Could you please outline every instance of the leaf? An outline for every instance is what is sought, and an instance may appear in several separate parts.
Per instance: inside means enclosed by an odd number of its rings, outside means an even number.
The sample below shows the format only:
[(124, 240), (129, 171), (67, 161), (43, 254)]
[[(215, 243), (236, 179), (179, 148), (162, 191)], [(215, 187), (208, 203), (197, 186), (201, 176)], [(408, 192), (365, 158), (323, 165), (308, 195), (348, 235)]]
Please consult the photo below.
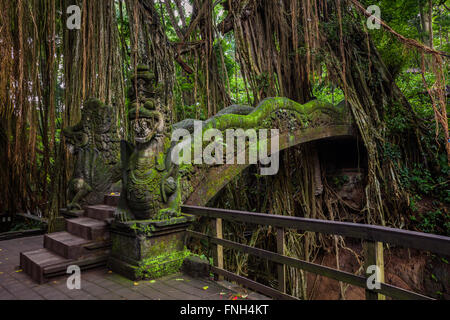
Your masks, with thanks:
[(14, 272), (19, 273), (23, 271), (24, 270), (20, 269)]
[(138, 286), (140, 284), (138, 282), (134, 282), (134, 286)]
[(155, 283), (157, 281), (155, 280), (150, 280), (149, 283)]
[(174, 280), (176, 281), (183, 281), (185, 280), (181, 278), (177, 278), (177, 279)]
[(206, 290), (210, 287), (206, 286), (202, 288), (204, 289), (202, 290)]

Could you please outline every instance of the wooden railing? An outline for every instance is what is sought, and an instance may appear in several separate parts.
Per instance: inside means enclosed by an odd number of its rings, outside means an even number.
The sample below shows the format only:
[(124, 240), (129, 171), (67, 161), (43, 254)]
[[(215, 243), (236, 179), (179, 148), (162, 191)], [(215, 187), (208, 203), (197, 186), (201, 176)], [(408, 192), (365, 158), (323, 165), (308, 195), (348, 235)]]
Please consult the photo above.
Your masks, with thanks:
[[(443, 255), (450, 255), (450, 237), (441, 236), (379, 226), (285, 216), (239, 211), (191, 206), (182, 206), (182, 213), (206, 217), (213, 219), (214, 237), (190, 230), (187, 231), (188, 236), (206, 240), (215, 246), (213, 272), (218, 276), (227, 278), (276, 299), (296, 299), (286, 293), (286, 266), (293, 267), (353, 285), (364, 288), (366, 293), (366, 299), (372, 300), (381, 299), (387, 296), (397, 299), (420, 300), (431, 300), (432, 298), (384, 283), (383, 243), (388, 243), (408, 248), (412, 248), (431, 252)], [(290, 257), (284, 255), (285, 242), (284, 237), (285, 229), (289, 229), (313, 232), (357, 238), (363, 240), (365, 271), (369, 266), (376, 265), (379, 269), (379, 275), (380, 289), (368, 289), (366, 277)], [(278, 290), (225, 270), (223, 266), (223, 246), (248, 254), (269, 260), (278, 264)], [(224, 239), (222, 235), (222, 219), (230, 221), (241, 222), (275, 227), (277, 231), (277, 253), (249, 246)]]

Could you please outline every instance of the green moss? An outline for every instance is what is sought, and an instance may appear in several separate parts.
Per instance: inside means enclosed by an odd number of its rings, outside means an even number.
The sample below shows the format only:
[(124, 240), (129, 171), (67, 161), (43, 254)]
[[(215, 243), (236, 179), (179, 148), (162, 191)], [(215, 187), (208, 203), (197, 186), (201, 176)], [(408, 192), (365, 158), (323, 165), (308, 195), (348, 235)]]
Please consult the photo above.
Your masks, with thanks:
[(152, 236), (153, 232), (157, 231), (156, 223), (158, 227), (172, 225), (176, 224), (183, 223), (192, 219), (190, 215), (181, 215), (177, 217), (172, 217), (171, 219), (165, 220), (152, 219), (144, 220), (137, 220), (128, 226), (130, 229), (134, 230), (136, 235), (141, 235)]
[(185, 258), (191, 254), (187, 248), (183, 248), (185, 250), (166, 253), (161, 254), (157, 256), (148, 258), (141, 261), (136, 269), (136, 274), (137, 278), (142, 279), (153, 279), (158, 278), (175, 273), (179, 271)]
[(203, 130), (214, 128), (218, 129), (222, 131), (229, 128), (240, 128), (244, 129), (251, 128), (256, 128), (274, 112), (278, 110), (283, 110), (292, 111), (297, 120), (304, 124), (305, 121), (305, 117), (319, 110), (333, 113), (337, 115), (342, 112), (326, 102), (317, 100), (313, 100), (303, 105), (289, 99), (282, 97), (264, 99), (251, 114), (245, 115), (227, 114), (217, 117), (205, 126)]

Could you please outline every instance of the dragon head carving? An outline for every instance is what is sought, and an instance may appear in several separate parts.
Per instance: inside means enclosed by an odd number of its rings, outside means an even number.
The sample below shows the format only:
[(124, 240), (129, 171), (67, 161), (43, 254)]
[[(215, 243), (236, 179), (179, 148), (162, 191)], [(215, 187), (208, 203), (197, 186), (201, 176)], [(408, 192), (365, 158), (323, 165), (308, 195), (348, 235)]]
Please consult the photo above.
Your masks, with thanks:
[(136, 144), (144, 144), (149, 142), (158, 135), (163, 133), (165, 125), (165, 120), (163, 114), (160, 109), (160, 99), (162, 92), (161, 86), (158, 85), (157, 78), (153, 72), (146, 66), (138, 66), (136, 75), (131, 78), (132, 81), (128, 95), (130, 101), (130, 109), (128, 113), (128, 117), (134, 134), (134, 140)]

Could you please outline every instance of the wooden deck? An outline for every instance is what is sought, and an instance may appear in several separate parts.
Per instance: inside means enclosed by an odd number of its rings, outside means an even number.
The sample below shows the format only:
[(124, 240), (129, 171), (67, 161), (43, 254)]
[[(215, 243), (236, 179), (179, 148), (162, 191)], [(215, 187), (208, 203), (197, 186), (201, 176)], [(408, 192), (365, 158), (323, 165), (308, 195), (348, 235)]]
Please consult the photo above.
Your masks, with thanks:
[(104, 268), (100, 268), (81, 272), (81, 290), (69, 290), (65, 284), (69, 275), (55, 278), (46, 284), (40, 285), (35, 282), (19, 268), (19, 253), (23, 251), (41, 249), (43, 242), (43, 236), (30, 237), (4, 241), (0, 241), (0, 300), (139, 300), (229, 300), (233, 299), (243, 300), (267, 300), (265, 296), (247, 290), (225, 281), (217, 282), (205, 278), (197, 279), (180, 273), (159, 279), (155, 281), (144, 281), (134, 282), (113, 273)]

